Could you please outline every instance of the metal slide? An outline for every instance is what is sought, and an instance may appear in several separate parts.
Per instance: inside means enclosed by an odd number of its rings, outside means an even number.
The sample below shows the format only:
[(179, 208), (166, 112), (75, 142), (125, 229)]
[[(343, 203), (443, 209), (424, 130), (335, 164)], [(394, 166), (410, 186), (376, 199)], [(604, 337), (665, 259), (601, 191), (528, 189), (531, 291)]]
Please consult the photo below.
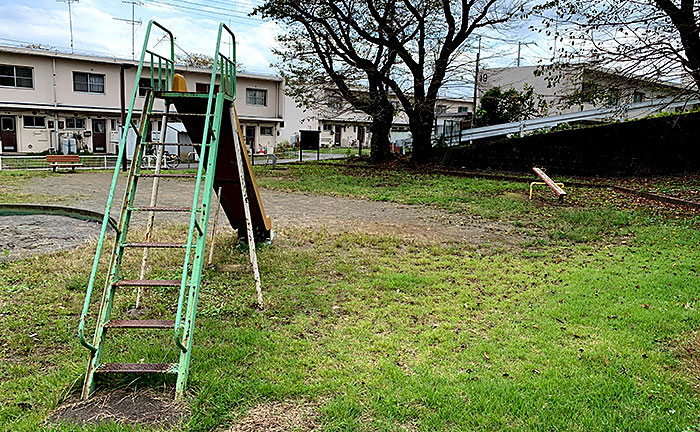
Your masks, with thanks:
[[(271, 236), (271, 220), (265, 215), (247, 154), (244, 148), (234, 104), (236, 94), (235, 37), (227, 26), (220, 23), (208, 95), (173, 90), (173, 85), (179, 78), (174, 71), (174, 39), (172, 33), (152, 20), (148, 25), (119, 153), (78, 329), (80, 343), (88, 349), (90, 354), (82, 394), (83, 399), (87, 399), (95, 387), (95, 375), (132, 373), (147, 374), (173, 374), (177, 376), (176, 397), (182, 397), (188, 378), (199, 289), (201, 285), (213, 189), (221, 187), (220, 201), (231, 224), (245, 238), (266, 239)], [(102, 358), (110, 329), (146, 329), (150, 331), (169, 330), (173, 332), (173, 352), (180, 356), (178, 363), (103, 363)], [(147, 146), (157, 147), (160, 162), (164, 146), (179, 144), (163, 142), (168, 120), (175, 118), (183, 122), (200, 156), (197, 174), (161, 173), (157, 162), (155, 172), (141, 172), (142, 161)], [(113, 319), (111, 315), (114, 297), (121, 290), (163, 287), (164, 292), (175, 292), (170, 310), (177, 305), (175, 316), (168, 319)], [(128, 128), (133, 128), (137, 134), (136, 143), (107, 270), (100, 269), (100, 259), (106, 235), (121, 163), (125, 156)], [(180, 280), (146, 279), (148, 250), (166, 249), (184, 254)], [(187, 236), (179, 242), (152, 241), (155, 216), (170, 212), (186, 212), (191, 215)], [(195, 179), (192, 196), (183, 196), (183, 207), (157, 207), (158, 180), (169, 177), (191, 177)], [(155, 142), (147, 140), (148, 126), (152, 120), (153, 103), (156, 99), (164, 101), (166, 114), (163, 119), (159, 141)], [(141, 74), (148, 69), (151, 90), (146, 95), (138, 127), (132, 120)], [(131, 216), (138, 211), (149, 215), (145, 239), (128, 235)], [(123, 259), (125, 252), (135, 249), (144, 255), (139, 279), (128, 279), (125, 275), (136, 274)], [(150, 205), (135, 204), (136, 189), (147, 179), (153, 179)], [(90, 314), (92, 293), (99, 274), (105, 281), (98, 314)], [(260, 307), (262, 299), (254, 241), (248, 241)], [(96, 321), (92, 342), (87, 341), (85, 329), (88, 317)], [(228, 54), (221, 51), (222, 35), (228, 43)], [(151, 33), (157, 28), (164, 36), (156, 40)], [(117, 346), (117, 352), (128, 352), (130, 348)], [(222, 79), (220, 87), (215, 86), (217, 75)], [(169, 41), (165, 54), (163, 48), (165, 39)], [(177, 113), (170, 113), (171, 105), (177, 109)], [(253, 199), (247, 199), (249, 189)]]

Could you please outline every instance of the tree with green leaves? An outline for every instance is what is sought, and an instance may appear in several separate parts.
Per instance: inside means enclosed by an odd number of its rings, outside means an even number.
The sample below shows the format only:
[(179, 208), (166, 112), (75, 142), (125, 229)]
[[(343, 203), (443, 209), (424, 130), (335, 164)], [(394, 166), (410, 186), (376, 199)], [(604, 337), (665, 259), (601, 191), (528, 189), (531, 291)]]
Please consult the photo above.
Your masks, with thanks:
[(485, 92), (481, 99), (479, 108), (476, 114), (475, 123), (480, 126), (486, 126), (525, 120), (533, 117), (539, 113), (543, 108), (542, 104), (538, 104), (535, 98), (532, 87), (527, 86), (522, 93), (513, 88), (504, 91), (499, 87), (494, 87)]

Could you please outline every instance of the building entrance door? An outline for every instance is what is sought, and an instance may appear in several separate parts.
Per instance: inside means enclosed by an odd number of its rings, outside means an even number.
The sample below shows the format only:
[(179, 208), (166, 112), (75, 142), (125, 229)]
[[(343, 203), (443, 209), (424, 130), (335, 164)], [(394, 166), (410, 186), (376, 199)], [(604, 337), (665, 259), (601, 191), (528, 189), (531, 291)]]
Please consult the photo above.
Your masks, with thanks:
[(106, 120), (92, 119), (92, 131), (93, 153), (106, 153)]
[(16, 129), (15, 117), (11, 116), (2, 116), (0, 119), (0, 141), (2, 141), (2, 152), (17, 152)]
[(340, 146), (341, 144), (342, 125), (336, 125), (335, 128), (335, 141), (334, 139), (335, 146)]
[(245, 136), (246, 146), (248, 146), (251, 150), (251, 152), (255, 153), (256, 149), (255, 148), (255, 126), (246, 126), (245, 129)]

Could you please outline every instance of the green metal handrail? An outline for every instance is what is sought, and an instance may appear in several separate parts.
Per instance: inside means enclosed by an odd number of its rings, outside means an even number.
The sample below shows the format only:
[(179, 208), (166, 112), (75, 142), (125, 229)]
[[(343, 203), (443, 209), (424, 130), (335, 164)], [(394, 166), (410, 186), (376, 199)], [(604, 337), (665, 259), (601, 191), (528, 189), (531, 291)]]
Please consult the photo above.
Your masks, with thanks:
[[(126, 154), (126, 147), (128, 134), (132, 119), (134, 107), (145, 57), (148, 52), (151, 56), (151, 86), (154, 90), (154, 59), (158, 57), (158, 88), (162, 90), (161, 74), (165, 74), (166, 89), (169, 89), (174, 73), (174, 37), (170, 31), (152, 19), (148, 25), (134, 84), (131, 101), (125, 123), (123, 127), (123, 134), (108, 197), (96, 253), (94, 260), (79, 324), (78, 333), (80, 343), (91, 351), (96, 352), (98, 348), (86, 341), (84, 331), (87, 316), (102, 249), (109, 223), (110, 214), (119, 173), (119, 169)], [(170, 40), (170, 60), (149, 50), (148, 45), (153, 25), (157, 27), (167, 34)], [(123, 227), (119, 225), (116, 238), (120, 236)], [(106, 284), (111, 283), (108, 277)], [(163, 62), (165, 62), (165, 68), (163, 71)], [(138, 160), (131, 163), (138, 163)]]
[[(217, 47), (215, 55), (219, 58), (219, 70), (221, 74), (221, 84), (220, 91), (236, 99), (236, 50), (235, 45), (236, 43), (235, 36), (231, 30), (222, 22), (219, 27), (217, 42)], [(221, 38), (223, 29), (227, 32), (230, 37), (229, 56), (221, 52)], [(212, 71), (216, 73), (216, 68)]]
[[(220, 23), (218, 31), (217, 41), (212, 68), (206, 112), (204, 128), (202, 136), (202, 147), (200, 161), (207, 160), (206, 154), (208, 145), (203, 145), (208, 142), (210, 138), (211, 117), (215, 91), (216, 74), (221, 73), (221, 85), (218, 93), (223, 93), (235, 98), (236, 90), (235, 37), (233, 33), (224, 23)], [(199, 200), (200, 188), (196, 186), (193, 202), (186, 248), (186, 254), (183, 266), (174, 332), (174, 342), (182, 352), (188, 351), (181, 339), (180, 329), (184, 302), (185, 290), (187, 286), (193, 238), (196, 225), (196, 210)], [(228, 33), (231, 39), (231, 59), (221, 52), (221, 44), (222, 34), (224, 30)], [(200, 163), (197, 172), (196, 185), (200, 185), (205, 164)], [(190, 280), (190, 290), (192, 284)]]

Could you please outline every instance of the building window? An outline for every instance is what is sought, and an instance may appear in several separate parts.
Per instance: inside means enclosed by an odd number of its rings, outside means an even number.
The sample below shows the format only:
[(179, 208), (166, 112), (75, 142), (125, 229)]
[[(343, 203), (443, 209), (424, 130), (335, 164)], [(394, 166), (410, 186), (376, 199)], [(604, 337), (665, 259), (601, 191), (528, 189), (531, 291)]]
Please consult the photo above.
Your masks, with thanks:
[(330, 124), (323, 124), (323, 130), (326, 131), (332, 131), (332, 125)]
[(643, 102), (645, 97), (644, 93), (640, 92), (634, 92), (633, 97), (633, 101), (634, 103), (638, 103)]
[(263, 136), (272, 136), (273, 134), (273, 127), (269, 126), (261, 126), (260, 129), (260, 135)]
[(24, 123), (24, 127), (31, 128), (46, 128), (45, 117), (39, 116), (30, 116), (26, 115), (24, 116), (23, 117)]
[(468, 107), (466, 106), (459, 106), (458, 109), (458, 113), (467, 113), (468, 111)]
[[(140, 97), (145, 97), (147, 93), (151, 88), (151, 81), (150, 76), (146, 78), (139, 78), (139, 88), (138, 93)], [(160, 81), (160, 87), (154, 90), (166, 91), (166, 80), (162, 79)], [(158, 80), (154, 77), (154, 81), (157, 87)]]
[(607, 105), (612, 106), (618, 106), (620, 101), (620, 94), (619, 90), (615, 89), (614, 89), (609, 92), (607, 99)]
[(73, 72), (73, 81), (74, 91), (79, 92), (83, 92), (99, 94), (104, 94), (105, 90), (104, 86), (105, 82), (105, 76), (100, 74), (95, 74), (79, 72)]
[[(209, 83), (205, 83), (197, 82), (195, 85), (195, 90), (197, 93), (201, 93), (208, 94), (210, 89), (210, 85)], [(214, 84), (214, 93), (218, 93), (220, 88), (218, 84)]]
[(330, 108), (338, 109), (342, 108), (343, 103), (342, 98), (336, 95), (329, 95), (328, 98), (327, 103)]
[(0, 86), (14, 87), (19, 88), (33, 88), (33, 68), (7, 65), (0, 65)]
[(66, 129), (85, 129), (85, 119), (83, 118), (66, 118), (65, 123), (65, 125)]
[(263, 106), (267, 106), (267, 90), (255, 89), (246, 89), (246, 105)]

